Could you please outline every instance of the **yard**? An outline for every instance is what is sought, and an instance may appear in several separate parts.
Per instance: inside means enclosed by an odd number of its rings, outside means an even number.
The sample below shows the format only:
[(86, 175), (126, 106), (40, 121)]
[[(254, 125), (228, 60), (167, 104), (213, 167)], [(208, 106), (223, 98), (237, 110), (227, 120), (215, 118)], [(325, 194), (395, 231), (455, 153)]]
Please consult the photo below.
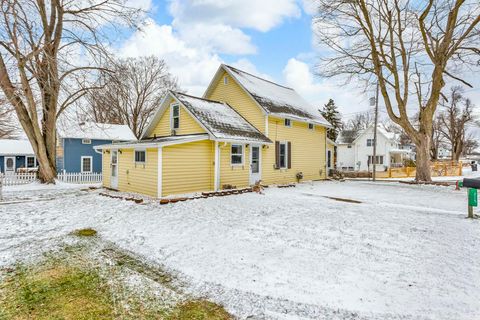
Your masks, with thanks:
[[(89, 227), (98, 231), (97, 241), (103, 246), (112, 246), (131, 255), (150, 268), (164, 270), (182, 284), (182, 293), (197, 299), (206, 299), (224, 306), (227, 311), (240, 318), (275, 319), (480, 319), (480, 220), (466, 220), (466, 191), (453, 191), (454, 187), (414, 186), (390, 182), (355, 182), (324, 182), (306, 183), (287, 189), (267, 188), (264, 195), (246, 194), (181, 202), (162, 206), (154, 201), (140, 204), (100, 196), (97, 191), (57, 187), (50, 190), (27, 190), (24, 186), (5, 190), (5, 199), (12, 203), (0, 205), (0, 268), (6, 269), (19, 262), (31, 263), (42, 257), (41, 252), (57, 252), (59, 247), (72, 242), (71, 231)], [(348, 203), (331, 197), (356, 200)], [(27, 199), (33, 201), (15, 203)]]

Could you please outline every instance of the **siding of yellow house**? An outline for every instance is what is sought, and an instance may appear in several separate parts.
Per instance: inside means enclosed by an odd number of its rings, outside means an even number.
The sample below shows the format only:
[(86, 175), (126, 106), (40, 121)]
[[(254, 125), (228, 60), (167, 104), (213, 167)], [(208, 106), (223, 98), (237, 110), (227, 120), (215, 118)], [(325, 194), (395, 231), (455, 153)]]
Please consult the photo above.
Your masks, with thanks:
[(146, 164), (136, 164), (134, 160), (134, 149), (121, 149), (121, 153), (118, 153), (118, 190), (124, 192), (142, 193), (153, 197), (157, 197), (158, 161), (158, 149), (154, 148), (148, 148), (146, 154)]
[(262, 182), (265, 184), (274, 184), (295, 182), (297, 173), (302, 172), (304, 176), (304, 180), (313, 180), (324, 179), (326, 176), (326, 164), (325, 160), (326, 156), (325, 135), (326, 131), (324, 127), (316, 125), (313, 130), (310, 130), (307, 123), (292, 121), (292, 126), (287, 128), (284, 124), (284, 119), (269, 117), (269, 137), (273, 142), (278, 141), (287, 141), (291, 142), (291, 147), (292, 165), (291, 169), (275, 169), (275, 145), (270, 145), (269, 148), (263, 150), (262, 157)]
[(162, 175), (162, 196), (166, 196), (174, 194), (180, 194), (191, 193), (201, 191), (209, 191), (214, 189), (214, 142), (209, 139), (204, 141), (200, 141), (164, 147), (162, 153), (162, 162), (163, 166)]
[[(188, 112), (182, 105), (180, 108), (180, 124), (179, 129), (176, 130), (176, 135), (184, 135), (202, 133), (207, 133), (198, 123)], [(163, 114), (155, 128), (150, 135), (151, 138), (155, 135), (158, 137), (167, 136), (171, 135), (172, 130), (170, 122), (170, 117), (171, 109), (172, 108), (168, 107)], [(176, 101), (172, 98), (168, 105), (170, 106), (170, 104)]]
[(110, 168), (111, 158), (110, 153), (107, 153), (106, 150), (103, 150), (102, 157), (102, 180), (103, 186), (108, 188), (110, 187), (111, 167)]
[[(263, 133), (265, 133), (265, 123), (266, 116), (260, 108), (255, 102), (236, 82), (233, 78), (224, 71), (223, 73), (219, 78), (216, 83), (213, 84), (213, 89), (207, 98), (207, 99), (219, 101), (227, 103), (239, 113), (250, 123)], [(227, 84), (224, 83), (224, 78), (227, 77)]]
[(249, 148), (247, 148), (245, 144), (243, 145), (244, 149), (244, 160), (242, 165), (231, 165), (231, 143), (224, 144), (220, 142), (219, 146), (220, 156), (220, 184), (219, 186), (222, 190), (224, 185), (230, 185), (234, 186), (238, 188), (249, 186), (250, 168), (250, 153)]

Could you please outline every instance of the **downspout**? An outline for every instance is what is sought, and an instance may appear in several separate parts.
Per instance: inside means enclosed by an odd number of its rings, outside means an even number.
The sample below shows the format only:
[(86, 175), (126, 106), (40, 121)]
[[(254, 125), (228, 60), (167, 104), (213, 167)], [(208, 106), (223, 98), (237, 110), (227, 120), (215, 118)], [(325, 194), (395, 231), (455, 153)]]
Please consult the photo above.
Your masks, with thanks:
[(219, 190), (220, 166), (219, 145), (218, 141), (215, 141), (215, 145), (214, 166), (214, 191), (218, 191)]

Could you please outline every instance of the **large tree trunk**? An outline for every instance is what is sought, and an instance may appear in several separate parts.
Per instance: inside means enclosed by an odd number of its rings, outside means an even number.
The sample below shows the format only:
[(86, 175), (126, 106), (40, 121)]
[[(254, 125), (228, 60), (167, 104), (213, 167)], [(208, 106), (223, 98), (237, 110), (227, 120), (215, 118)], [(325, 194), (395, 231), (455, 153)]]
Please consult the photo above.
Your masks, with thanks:
[(417, 140), (416, 147), (416, 176), (415, 181), (431, 181), (430, 153), (430, 136), (426, 134), (420, 134)]

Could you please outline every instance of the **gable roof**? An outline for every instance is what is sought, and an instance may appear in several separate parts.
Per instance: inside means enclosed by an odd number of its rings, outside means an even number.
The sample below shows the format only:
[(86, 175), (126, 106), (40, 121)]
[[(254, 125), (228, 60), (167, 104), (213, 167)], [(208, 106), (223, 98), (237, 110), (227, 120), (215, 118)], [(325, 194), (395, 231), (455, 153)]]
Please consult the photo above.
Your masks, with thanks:
[(84, 122), (76, 124), (60, 127), (57, 129), (59, 137), (64, 138), (86, 139), (105, 140), (117, 140), (124, 141), (137, 140), (131, 129), (126, 125), (110, 124), (90, 122)]
[(217, 81), (223, 70), (229, 74), (252, 98), (258, 104), (262, 110), (268, 114), (284, 118), (289, 118), (295, 120), (315, 123), (327, 127), (331, 127), (331, 124), (312, 106), (301, 97), (294, 89), (284, 86), (278, 84), (246, 72), (227, 65), (222, 64), (204, 95), (205, 98), (213, 88), (213, 84)]
[[(336, 142), (339, 144), (352, 144), (367, 132), (372, 129), (374, 128), (373, 124), (366, 129), (357, 131), (355, 130), (344, 130), (340, 132), (337, 138)], [(398, 137), (395, 133), (387, 131), (385, 128), (378, 124), (377, 128), (377, 132), (382, 135), (388, 140), (395, 142), (397, 142)]]
[(272, 141), (265, 136), (256, 128), (240, 115), (240, 114), (227, 104), (220, 102), (201, 98), (178, 92), (169, 91), (167, 95), (163, 100), (161, 108), (159, 108), (142, 136), (142, 140), (148, 136), (157, 124), (167, 107), (168, 98), (172, 97), (185, 108), (190, 115), (215, 139), (220, 140), (272, 143)]
[(34, 152), (32, 147), (29, 141), (27, 140), (18, 140), (4, 139), (0, 139), (0, 155), (5, 156), (28, 155), (34, 155)]

